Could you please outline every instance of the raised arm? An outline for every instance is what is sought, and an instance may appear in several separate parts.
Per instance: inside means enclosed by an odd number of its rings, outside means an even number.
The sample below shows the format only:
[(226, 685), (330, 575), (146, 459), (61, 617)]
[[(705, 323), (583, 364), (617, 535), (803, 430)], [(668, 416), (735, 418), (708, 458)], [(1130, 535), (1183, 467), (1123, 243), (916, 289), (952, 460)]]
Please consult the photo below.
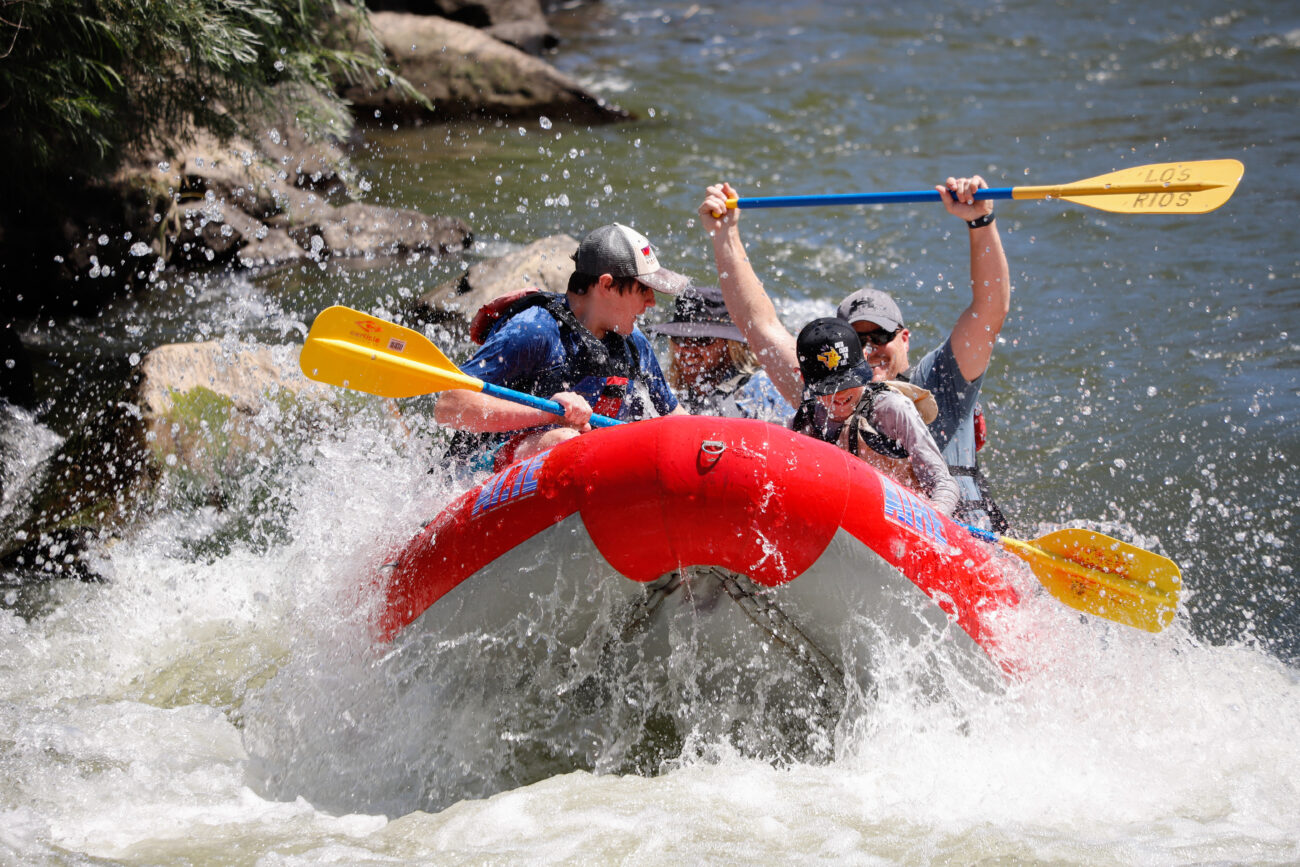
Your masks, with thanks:
[(702, 223), (712, 240), (720, 288), (728, 311), (783, 398), (793, 406), (799, 406), (803, 390), (795, 349), (795, 337), (785, 328), (751, 264), (739, 234), (739, 209), (726, 209), (726, 200), (739, 195), (729, 183), (710, 185), (699, 209)]
[[(1009, 269), (996, 224), (991, 222), (984, 226), (967, 230), (970, 244), (971, 303), (960, 315), (951, 335), (951, 345), (963, 377), (968, 381), (974, 381), (986, 371), (999, 333), (1009, 312), (1011, 291)], [(972, 221), (993, 214), (993, 202), (989, 200), (974, 201), (971, 197), (975, 190), (986, 188), (987, 184), (980, 176), (966, 178), (948, 178), (946, 184), (937, 187), (946, 208), (950, 213), (966, 221)]]

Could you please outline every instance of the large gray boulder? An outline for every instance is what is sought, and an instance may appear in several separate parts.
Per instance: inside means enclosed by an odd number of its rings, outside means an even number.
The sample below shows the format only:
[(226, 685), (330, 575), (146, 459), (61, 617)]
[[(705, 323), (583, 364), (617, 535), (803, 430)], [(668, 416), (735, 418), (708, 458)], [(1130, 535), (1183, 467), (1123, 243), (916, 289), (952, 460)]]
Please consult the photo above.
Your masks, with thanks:
[(592, 94), (547, 63), (498, 40), (478, 29), (443, 18), (394, 12), (373, 13), (370, 20), (396, 71), (433, 105), (432, 112), (409, 99), (396, 87), (371, 88), (361, 84), (346, 88), (342, 94), (354, 103), (355, 113), (362, 122), (378, 117), (386, 121), (413, 122), (473, 116), (512, 117), (547, 117), (581, 123), (603, 123), (628, 119), (632, 115)]
[(141, 362), (133, 403), (139, 408), (140, 427), (150, 464), (159, 470), (182, 474), (197, 489), (219, 492), (224, 479), (236, 477), (251, 459), (272, 454), (288, 428), (292, 428), (304, 403), (335, 397), (335, 390), (307, 379), (298, 367), (299, 346), (224, 345), (214, 342), (163, 345), (149, 352)]
[(368, 5), (372, 11), (386, 11), (408, 13), (418, 15), (435, 15), (483, 30), (493, 37), (534, 55), (555, 47), (560, 40), (551, 28), (540, 0), (372, 0)]
[(482, 306), (495, 298), (520, 289), (532, 287), (563, 294), (573, 271), (572, 255), (577, 249), (578, 241), (566, 233), (541, 239), (514, 253), (474, 264), (459, 278), (442, 284), (421, 296), (416, 302), (414, 312), (417, 320), (438, 322), (451, 326), (453, 330), (462, 330)]

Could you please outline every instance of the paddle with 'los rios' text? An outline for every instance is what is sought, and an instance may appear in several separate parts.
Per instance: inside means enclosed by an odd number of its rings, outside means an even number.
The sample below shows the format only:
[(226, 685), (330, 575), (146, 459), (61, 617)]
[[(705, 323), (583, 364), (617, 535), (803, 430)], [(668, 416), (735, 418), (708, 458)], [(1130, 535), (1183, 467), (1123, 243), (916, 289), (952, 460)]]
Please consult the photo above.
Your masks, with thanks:
[[(1235, 158), (1142, 165), (1062, 185), (1026, 186), (982, 189), (974, 194), (975, 200), (1059, 199), (1114, 213), (1149, 214), (1202, 214), (1220, 207), (1231, 197), (1244, 173), (1244, 165)], [(943, 201), (937, 189), (913, 191), (735, 198), (727, 201), (727, 208), (775, 208)]]

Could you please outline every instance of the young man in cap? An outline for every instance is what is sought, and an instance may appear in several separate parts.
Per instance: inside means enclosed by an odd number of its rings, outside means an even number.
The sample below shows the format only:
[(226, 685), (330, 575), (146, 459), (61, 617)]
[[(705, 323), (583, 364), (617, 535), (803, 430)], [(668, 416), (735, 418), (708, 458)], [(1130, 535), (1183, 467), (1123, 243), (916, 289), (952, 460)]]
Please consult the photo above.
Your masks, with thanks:
[[(1010, 305), (1009, 268), (994, 220), (992, 201), (973, 199), (975, 191), (987, 186), (980, 176), (950, 179), (936, 188), (948, 212), (968, 223), (972, 297), (947, 339), (912, 368), (908, 358), (910, 334), (896, 305), (884, 292), (863, 289), (846, 298), (836, 312), (858, 332), (864, 357), (876, 380), (905, 379), (932, 392), (938, 407), (938, 417), (928, 426), (963, 494), (958, 515), (973, 523), (1006, 527), (1000, 513), (984, 491), (975, 461), (975, 409), (984, 373)], [(784, 326), (749, 261), (738, 231), (739, 210), (726, 208), (726, 199), (739, 196), (729, 183), (710, 185), (699, 210), (704, 228), (711, 234), (720, 283), (728, 308), (778, 388), (793, 406), (803, 402), (794, 337)]]
[[(847, 322), (837, 318), (815, 319), (802, 329), (796, 341), (796, 353), (804, 388), (814, 399), (803, 404), (791, 424), (795, 430), (838, 445), (903, 484), (926, 494), (939, 512), (952, 517), (960, 499), (959, 490), (912, 396), (921, 391), (905, 384), (873, 381), (873, 370), (861, 354), (857, 333)], [(926, 407), (934, 412), (932, 401)]]
[(676, 295), (689, 285), (689, 279), (661, 267), (647, 238), (629, 227), (617, 223), (598, 228), (585, 237), (574, 254), (575, 268), (564, 297), (546, 292), (530, 292), (500, 312), (479, 349), (462, 368), (468, 375), (511, 389), (551, 398), (566, 410), (562, 417), (469, 390), (448, 391), (440, 396), (434, 412), (435, 421), (462, 431), (453, 441), (453, 451), (466, 458), (491, 458), (494, 470), (536, 454), (588, 429), (592, 412), (628, 420), (684, 412), (668, 386), (647, 337), (636, 327), (637, 317), (655, 304), (655, 291)]

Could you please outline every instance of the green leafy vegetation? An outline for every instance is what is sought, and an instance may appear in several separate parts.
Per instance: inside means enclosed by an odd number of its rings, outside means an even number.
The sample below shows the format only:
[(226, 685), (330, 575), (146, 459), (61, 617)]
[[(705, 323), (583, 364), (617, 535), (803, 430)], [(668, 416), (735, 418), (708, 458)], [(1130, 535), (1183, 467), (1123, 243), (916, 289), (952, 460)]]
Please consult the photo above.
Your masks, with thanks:
[(383, 52), (365, 18), (364, 7), (331, 0), (0, 0), (0, 121), (7, 132), (0, 138), (0, 176), (10, 183), (25, 183), (33, 172), (91, 177), (114, 169), (128, 149), (165, 143), (202, 129), (224, 138), (254, 128), (259, 121), (289, 109), (308, 133), (345, 135), (352, 122), (334, 88), (339, 82), (393, 83), (410, 90), (384, 68)]

